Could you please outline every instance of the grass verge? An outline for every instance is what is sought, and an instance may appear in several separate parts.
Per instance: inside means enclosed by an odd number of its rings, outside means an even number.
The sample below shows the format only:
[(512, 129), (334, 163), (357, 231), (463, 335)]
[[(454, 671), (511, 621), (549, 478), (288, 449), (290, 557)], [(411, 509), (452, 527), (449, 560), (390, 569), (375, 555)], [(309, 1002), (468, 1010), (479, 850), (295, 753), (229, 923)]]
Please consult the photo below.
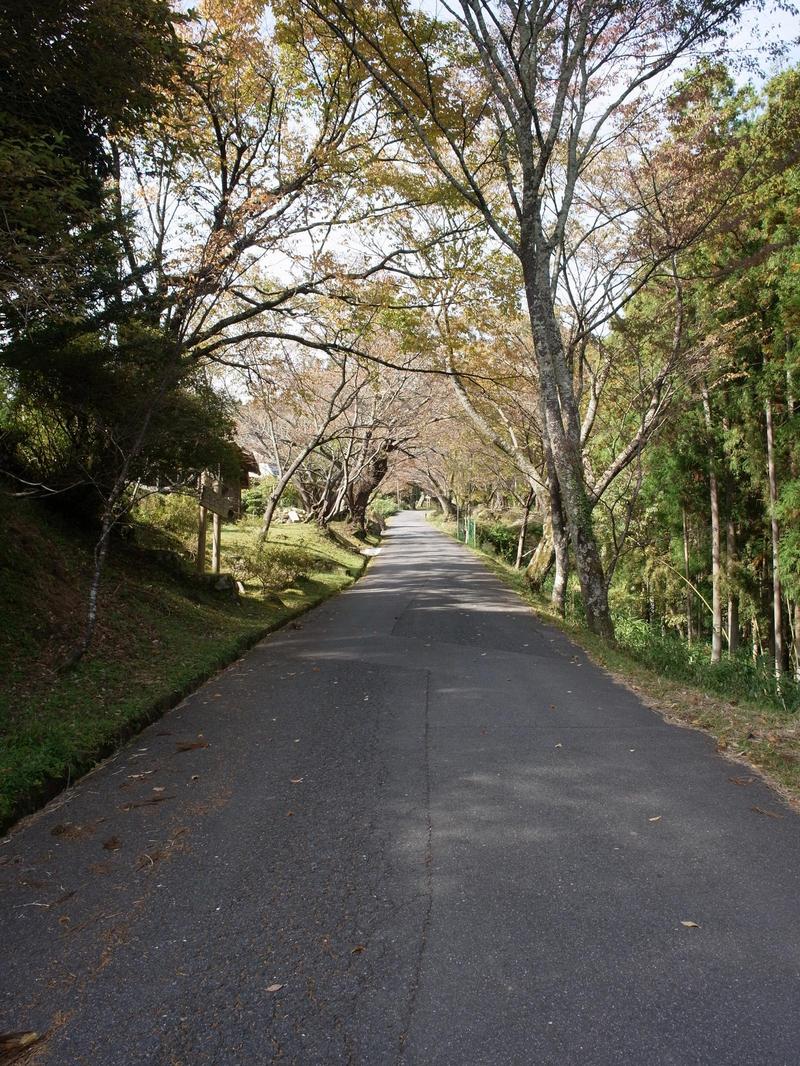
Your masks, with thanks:
[[(367, 563), (357, 544), (342, 528), (329, 536), (309, 527), (275, 527), (269, 542), (299, 547), (315, 561), (312, 569), (277, 596), (264, 597), (249, 586), (238, 599), (184, 573), (167, 571), (149, 555), (132, 546), (116, 545), (106, 572), (101, 597), (101, 621), (94, 646), (73, 672), (63, 676), (57, 668), (75, 639), (82, 620), (90, 545), (33, 505), (16, 504), (1, 516), (9, 535), (0, 547), (0, 666), (4, 679), (0, 702), (0, 831), (36, 808), (118, 746), (271, 631), (354, 582)], [(223, 531), (223, 572), (226, 552), (235, 552), (256, 535), (257, 526), (241, 524)]]
[[(717, 750), (752, 767), (796, 809), (800, 809), (800, 715), (795, 711), (737, 695), (725, 698), (717, 691), (718, 678), (712, 665), (708, 664), (708, 688), (687, 684), (641, 661), (630, 648), (608, 644), (581, 625), (564, 619), (554, 612), (545, 598), (532, 592), (525, 582), (523, 572), (476, 548), (471, 548), (496, 575), (549, 623), (558, 627), (587, 652), (592, 660), (619, 681), (637, 693), (644, 702), (672, 722), (704, 731), (715, 739)], [(455, 524), (437, 521), (436, 526), (455, 537)]]

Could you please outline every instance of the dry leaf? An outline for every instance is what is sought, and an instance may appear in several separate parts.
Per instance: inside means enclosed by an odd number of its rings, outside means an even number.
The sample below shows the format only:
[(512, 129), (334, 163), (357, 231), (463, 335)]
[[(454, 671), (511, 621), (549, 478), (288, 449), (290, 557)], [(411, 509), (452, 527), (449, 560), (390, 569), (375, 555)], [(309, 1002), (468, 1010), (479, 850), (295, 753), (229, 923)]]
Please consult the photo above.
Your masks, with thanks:
[(662, 816), (658, 815), (660, 816), (654, 816), (649, 818), (648, 821), (651, 822), (656, 822), (660, 820)]
[(105, 850), (112, 851), (120, 850), (121, 842), (117, 836), (112, 836), (105, 841), (102, 846)]
[(133, 809), (139, 808), (155, 804), (174, 798), (174, 795), (160, 795), (151, 797), (141, 802), (124, 804), (119, 809), (122, 811), (127, 812)]
[(266, 991), (270, 993), (274, 993), (282, 989), (284, 985), (280, 983), (276, 983), (267, 987)]
[(753, 783), (756, 779), (752, 777), (730, 777), (729, 780), (730, 781), (738, 786), (747, 786)]
[(304, 780), (303, 777), (298, 777), (290, 779), (290, 783), (294, 784), (298, 784), (302, 782)]
[(751, 809), (753, 812), (776, 819), (780, 819), (783, 818), (783, 814), (769, 810), (763, 809), (757, 806), (752, 806)]
[(38, 1033), (32, 1030), (0, 1034), (0, 1062), (12, 1062), (26, 1050), (41, 1039)]
[(351, 951), (352, 954), (359, 954), (365, 952), (365, 945), (361, 944), (357, 944)]
[(176, 753), (185, 752), (209, 747), (209, 743), (206, 741), (197, 741), (193, 742), (178, 742), (176, 746)]
[(681, 920), (681, 925), (687, 928), (700, 928), (699, 924), (693, 921), (689, 920)]

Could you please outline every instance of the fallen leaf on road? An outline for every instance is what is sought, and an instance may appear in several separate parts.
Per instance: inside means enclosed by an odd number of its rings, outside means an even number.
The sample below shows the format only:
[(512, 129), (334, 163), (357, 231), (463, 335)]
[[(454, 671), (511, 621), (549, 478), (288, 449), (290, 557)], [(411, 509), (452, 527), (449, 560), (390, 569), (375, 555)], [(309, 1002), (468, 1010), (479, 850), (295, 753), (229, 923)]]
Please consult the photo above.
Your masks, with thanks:
[(0, 1034), (0, 1063), (11, 1063), (24, 1051), (40, 1040), (39, 1033), (32, 1031), (23, 1031), (10, 1033)]
[(63, 837), (68, 840), (77, 840), (83, 837), (91, 835), (94, 831), (93, 826), (84, 826), (71, 822), (56, 825), (50, 830), (52, 836), (59, 837)]
[(751, 784), (755, 781), (755, 777), (730, 777), (728, 780), (738, 786), (747, 786)]
[(154, 796), (140, 802), (126, 804), (122, 805), (119, 809), (126, 812), (133, 809), (155, 804), (162, 802), (176, 797), (173, 795), (168, 796)]
[(298, 784), (302, 782), (304, 780), (303, 777), (298, 777), (290, 779), (290, 783), (294, 784)]
[(176, 746), (176, 753), (186, 752), (209, 747), (209, 743), (206, 741), (196, 741), (192, 742), (178, 742)]
[(274, 993), (282, 989), (284, 985), (280, 983), (276, 983), (267, 987), (266, 991), (270, 993)]
[(654, 816), (649, 818), (648, 821), (651, 822), (656, 822), (660, 820), (662, 816), (658, 815), (660, 816)]
[(764, 809), (760, 807), (756, 806), (752, 806), (751, 809), (754, 812), (766, 816), (777, 819), (783, 818), (783, 814), (776, 812)]
[(113, 851), (120, 850), (121, 842), (117, 836), (113, 836), (104, 841), (103, 846), (104, 850)]
[(699, 924), (693, 921), (689, 920), (681, 920), (681, 925), (687, 928), (700, 928)]
[(357, 944), (351, 951), (352, 954), (359, 954), (365, 952), (365, 945), (361, 944)]

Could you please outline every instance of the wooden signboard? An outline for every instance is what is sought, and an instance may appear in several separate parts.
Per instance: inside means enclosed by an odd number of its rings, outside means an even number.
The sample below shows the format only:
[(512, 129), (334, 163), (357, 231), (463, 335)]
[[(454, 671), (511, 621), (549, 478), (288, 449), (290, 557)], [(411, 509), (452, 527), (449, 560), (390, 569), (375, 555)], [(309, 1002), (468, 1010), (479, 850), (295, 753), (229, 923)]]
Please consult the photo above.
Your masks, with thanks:
[(200, 506), (227, 521), (231, 521), (240, 516), (241, 506), (241, 490), (240, 486), (227, 483), (220, 484), (218, 490), (212, 481), (204, 479), (201, 491)]

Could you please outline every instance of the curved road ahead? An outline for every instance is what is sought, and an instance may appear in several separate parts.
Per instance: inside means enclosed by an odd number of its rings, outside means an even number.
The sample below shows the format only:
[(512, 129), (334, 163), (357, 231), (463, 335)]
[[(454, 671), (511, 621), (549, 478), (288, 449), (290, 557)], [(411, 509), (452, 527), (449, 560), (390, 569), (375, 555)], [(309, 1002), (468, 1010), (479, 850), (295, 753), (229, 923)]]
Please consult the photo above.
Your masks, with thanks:
[(261, 644), (136, 739), (130, 746), (0, 848), (3, 918), (0, 933), (0, 1030), (48, 1030), (36, 1066), (333, 1064), (483, 1066), (706, 1064), (800, 1064), (800, 821), (765, 786), (716, 754), (708, 737), (667, 724), (593, 665), (559, 633), (543, 625), (468, 552), (409, 512), (394, 520), (383, 551), (360, 584)]

